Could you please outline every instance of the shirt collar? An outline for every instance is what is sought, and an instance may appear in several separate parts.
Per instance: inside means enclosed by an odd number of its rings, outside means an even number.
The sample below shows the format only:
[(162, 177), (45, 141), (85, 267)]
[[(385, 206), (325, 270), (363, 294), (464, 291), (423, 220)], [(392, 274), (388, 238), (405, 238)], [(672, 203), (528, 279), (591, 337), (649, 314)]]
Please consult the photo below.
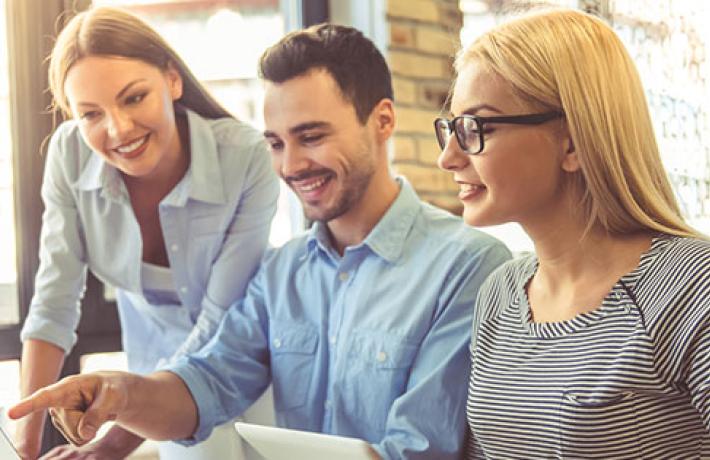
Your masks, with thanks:
[[(208, 121), (189, 109), (183, 109), (186, 114), (189, 132), (191, 157), (189, 166), (185, 176), (167, 196), (164, 202), (183, 207), (188, 198), (211, 203), (222, 204), (226, 202), (223, 180), (219, 160), (217, 145), (212, 128)], [(86, 191), (99, 189), (114, 190), (120, 190), (120, 175), (116, 169), (107, 163), (96, 152), (91, 152), (78, 180), (74, 183), (77, 189)]]
[(111, 171), (112, 167), (105, 162), (99, 155), (94, 152), (91, 152), (78, 179), (74, 185), (75, 188), (86, 191), (107, 187), (111, 179)]
[[(421, 207), (419, 198), (411, 185), (404, 177), (397, 177), (397, 181), (400, 185), (400, 190), (394, 202), (360, 245), (369, 247), (375, 254), (391, 263), (395, 263), (403, 252), (406, 238)], [(327, 227), (323, 222), (315, 222), (308, 235), (307, 241), (309, 251), (312, 252), (317, 247), (326, 252), (330, 251), (331, 245)]]
[(188, 196), (195, 200), (217, 204), (223, 204), (227, 202), (217, 144), (210, 121), (203, 118), (191, 110), (186, 109), (190, 135), (191, 157), (190, 165), (186, 174), (188, 181)]

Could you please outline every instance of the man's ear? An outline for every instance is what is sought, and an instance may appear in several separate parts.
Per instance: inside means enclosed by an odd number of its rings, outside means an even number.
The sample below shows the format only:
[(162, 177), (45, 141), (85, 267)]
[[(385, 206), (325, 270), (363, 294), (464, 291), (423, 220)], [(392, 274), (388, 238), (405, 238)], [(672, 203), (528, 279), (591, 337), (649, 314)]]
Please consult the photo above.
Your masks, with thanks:
[(385, 98), (379, 101), (373, 109), (370, 115), (369, 121), (375, 131), (377, 138), (380, 142), (386, 142), (391, 136), (395, 128), (395, 114), (393, 100)]
[(176, 66), (171, 62), (170, 62), (167, 69), (164, 73), (167, 80), (171, 96), (173, 101), (176, 101), (182, 97), (183, 93), (183, 82), (182, 77)]

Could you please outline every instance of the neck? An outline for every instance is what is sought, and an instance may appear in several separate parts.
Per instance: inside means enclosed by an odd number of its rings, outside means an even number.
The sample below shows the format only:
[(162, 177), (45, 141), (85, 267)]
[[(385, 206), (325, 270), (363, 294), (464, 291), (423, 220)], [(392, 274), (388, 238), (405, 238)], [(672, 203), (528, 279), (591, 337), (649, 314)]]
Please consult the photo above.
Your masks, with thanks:
[(384, 215), (396, 198), (399, 192), (399, 186), (395, 179), (389, 174), (388, 168), (378, 168), (378, 172), (374, 174), (365, 192), (357, 203), (343, 215), (328, 222), (327, 225), (334, 248), (342, 255), (346, 247), (359, 245), (363, 241)]
[(538, 282), (542, 284), (548, 292), (553, 293), (562, 289), (570, 290), (577, 286), (587, 286), (596, 280), (623, 275), (637, 265), (641, 253), (648, 249), (651, 237), (650, 233), (642, 232), (626, 235), (613, 235), (597, 225), (588, 230), (586, 220), (577, 212), (574, 204), (570, 202), (556, 210), (548, 213), (535, 221), (524, 223), (523, 227), (533, 240), (539, 264), (536, 276)]

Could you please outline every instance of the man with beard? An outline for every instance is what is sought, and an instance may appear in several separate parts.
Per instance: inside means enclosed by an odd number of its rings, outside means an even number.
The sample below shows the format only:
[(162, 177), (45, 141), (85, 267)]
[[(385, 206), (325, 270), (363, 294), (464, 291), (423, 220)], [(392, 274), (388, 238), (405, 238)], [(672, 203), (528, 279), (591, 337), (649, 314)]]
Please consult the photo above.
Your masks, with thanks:
[(383, 56), (360, 32), (345, 26), (323, 25), (287, 35), (261, 57), (260, 68), (265, 84), (265, 133), (275, 170), (300, 198), (307, 218), (315, 223), (309, 232), (266, 254), (243, 300), (231, 307), (214, 338), (200, 351), (144, 378), (124, 373), (104, 373), (72, 378), (19, 404), (11, 412), (11, 417), (50, 406), (59, 422), (78, 442), (89, 442), (99, 425), (110, 418), (143, 437), (193, 443), (206, 438), (213, 427), (242, 414), (272, 382), (278, 426), (362, 438), (384, 459), (458, 459), (465, 434), (465, 409), (469, 336), (473, 305), (480, 284), (492, 270), (510, 257), (508, 250), (499, 242), (464, 225), (459, 219), (420, 201), (408, 181), (391, 176), (386, 146), (395, 126), (391, 77)]

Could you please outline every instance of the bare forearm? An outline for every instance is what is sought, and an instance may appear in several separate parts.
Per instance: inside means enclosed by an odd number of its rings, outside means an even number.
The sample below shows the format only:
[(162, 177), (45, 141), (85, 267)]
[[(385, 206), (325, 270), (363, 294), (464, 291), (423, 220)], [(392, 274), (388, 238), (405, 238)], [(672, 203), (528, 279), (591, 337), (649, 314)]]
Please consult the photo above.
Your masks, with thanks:
[(196, 404), (184, 381), (174, 374), (169, 372), (157, 372), (146, 376), (132, 375), (127, 383), (128, 397), (127, 408), (117, 417), (117, 423), (128, 430), (145, 438), (159, 440), (186, 439), (190, 437), (196, 429), (198, 420), (198, 413)]
[(34, 339), (30, 339), (25, 342), (23, 346), (21, 365), (21, 393), (24, 398), (38, 389), (46, 386), (56, 381), (58, 377), (64, 361), (64, 351), (60, 348), (48, 342)]
[(129, 431), (118, 425), (114, 425), (106, 434), (106, 435), (97, 442), (101, 450), (112, 453), (111, 458), (123, 458), (127, 456), (137, 448), (144, 442), (145, 439)]
[[(57, 380), (64, 361), (64, 350), (50, 343), (41, 340), (31, 339), (25, 342), (23, 346), (21, 364), (21, 380), (20, 389), (22, 397), (26, 397), (37, 390), (53, 383)], [(16, 439), (19, 450), (28, 457), (36, 456), (39, 452), (43, 428), (46, 416), (45, 411), (39, 411), (24, 419), (19, 424)]]

